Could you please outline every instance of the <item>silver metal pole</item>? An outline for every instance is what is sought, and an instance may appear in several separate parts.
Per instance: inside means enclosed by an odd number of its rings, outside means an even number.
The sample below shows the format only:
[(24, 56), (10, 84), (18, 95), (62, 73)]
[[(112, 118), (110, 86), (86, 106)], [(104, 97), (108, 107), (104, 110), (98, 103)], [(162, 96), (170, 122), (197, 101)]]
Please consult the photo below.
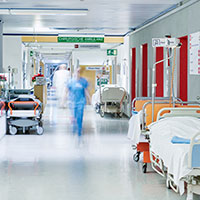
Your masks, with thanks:
[(167, 57), (167, 58), (154, 63), (152, 70), (152, 123), (154, 120), (154, 112), (155, 100), (156, 86), (157, 86), (156, 81), (156, 65), (172, 58), (173, 56), (173, 54), (170, 55), (172, 56)]

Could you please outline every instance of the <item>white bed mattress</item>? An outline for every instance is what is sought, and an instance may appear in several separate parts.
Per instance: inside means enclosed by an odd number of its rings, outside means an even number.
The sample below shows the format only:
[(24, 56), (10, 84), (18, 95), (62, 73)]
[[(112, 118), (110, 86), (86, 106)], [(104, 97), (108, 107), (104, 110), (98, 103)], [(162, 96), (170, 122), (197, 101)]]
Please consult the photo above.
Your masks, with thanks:
[(160, 156), (163, 161), (165, 166), (168, 168), (168, 172), (174, 176), (174, 180), (176, 185), (178, 185), (180, 190), (180, 194), (184, 194), (184, 184), (181, 179), (192, 171), (188, 167), (188, 158), (189, 144), (172, 144), (171, 141), (172, 137), (175, 136), (191, 139), (196, 133), (200, 131), (200, 119), (192, 117), (171, 117), (169, 118), (162, 119), (154, 123), (149, 126), (150, 132), (151, 150), (155, 153)]

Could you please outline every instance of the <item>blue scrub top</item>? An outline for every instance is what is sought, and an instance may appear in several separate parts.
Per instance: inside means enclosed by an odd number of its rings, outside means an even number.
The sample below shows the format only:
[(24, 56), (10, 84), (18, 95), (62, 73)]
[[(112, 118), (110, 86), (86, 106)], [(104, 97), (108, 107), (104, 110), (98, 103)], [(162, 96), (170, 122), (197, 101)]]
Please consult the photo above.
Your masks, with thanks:
[(72, 79), (68, 82), (67, 87), (69, 91), (69, 100), (76, 105), (79, 104), (85, 105), (86, 103), (85, 90), (88, 86), (88, 81), (84, 78), (81, 77), (79, 80), (75, 79)]

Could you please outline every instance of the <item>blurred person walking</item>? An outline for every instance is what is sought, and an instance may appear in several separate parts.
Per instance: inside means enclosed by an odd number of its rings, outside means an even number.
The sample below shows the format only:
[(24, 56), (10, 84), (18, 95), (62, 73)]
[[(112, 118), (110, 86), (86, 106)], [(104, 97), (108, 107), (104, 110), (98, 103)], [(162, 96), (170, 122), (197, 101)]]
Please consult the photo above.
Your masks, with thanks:
[(89, 103), (91, 103), (90, 94), (89, 96), (88, 87), (88, 81), (84, 78), (80, 76), (81, 68), (78, 68), (76, 71), (75, 76), (68, 82), (67, 87), (67, 91), (69, 98), (69, 105), (72, 112), (73, 118), (73, 134), (79, 133), (78, 134), (78, 142), (80, 145), (82, 133), (82, 124), (83, 120), (84, 108), (86, 104), (87, 101), (86, 98), (88, 99)]
[(66, 101), (65, 86), (66, 82), (70, 79), (70, 68), (67, 69), (67, 68), (66, 64), (62, 64), (58, 67), (60, 68), (54, 73), (53, 81), (53, 85), (56, 89), (56, 96), (58, 101), (58, 105), (61, 109), (62, 108), (66, 106)]

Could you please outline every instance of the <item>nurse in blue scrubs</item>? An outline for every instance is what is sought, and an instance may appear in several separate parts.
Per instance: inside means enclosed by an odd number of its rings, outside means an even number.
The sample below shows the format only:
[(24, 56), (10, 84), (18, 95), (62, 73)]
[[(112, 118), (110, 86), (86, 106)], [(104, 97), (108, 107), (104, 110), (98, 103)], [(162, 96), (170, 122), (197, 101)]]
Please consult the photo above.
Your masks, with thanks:
[(69, 99), (69, 106), (72, 112), (73, 116), (73, 134), (78, 133), (79, 138), (79, 142), (82, 134), (82, 124), (83, 120), (84, 108), (86, 104), (87, 100), (85, 99), (87, 98), (90, 104), (90, 96), (88, 90), (88, 81), (84, 78), (80, 76), (81, 68), (78, 68), (76, 71), (75, 77), (70, 80), (67, 84), (67, 87)]

